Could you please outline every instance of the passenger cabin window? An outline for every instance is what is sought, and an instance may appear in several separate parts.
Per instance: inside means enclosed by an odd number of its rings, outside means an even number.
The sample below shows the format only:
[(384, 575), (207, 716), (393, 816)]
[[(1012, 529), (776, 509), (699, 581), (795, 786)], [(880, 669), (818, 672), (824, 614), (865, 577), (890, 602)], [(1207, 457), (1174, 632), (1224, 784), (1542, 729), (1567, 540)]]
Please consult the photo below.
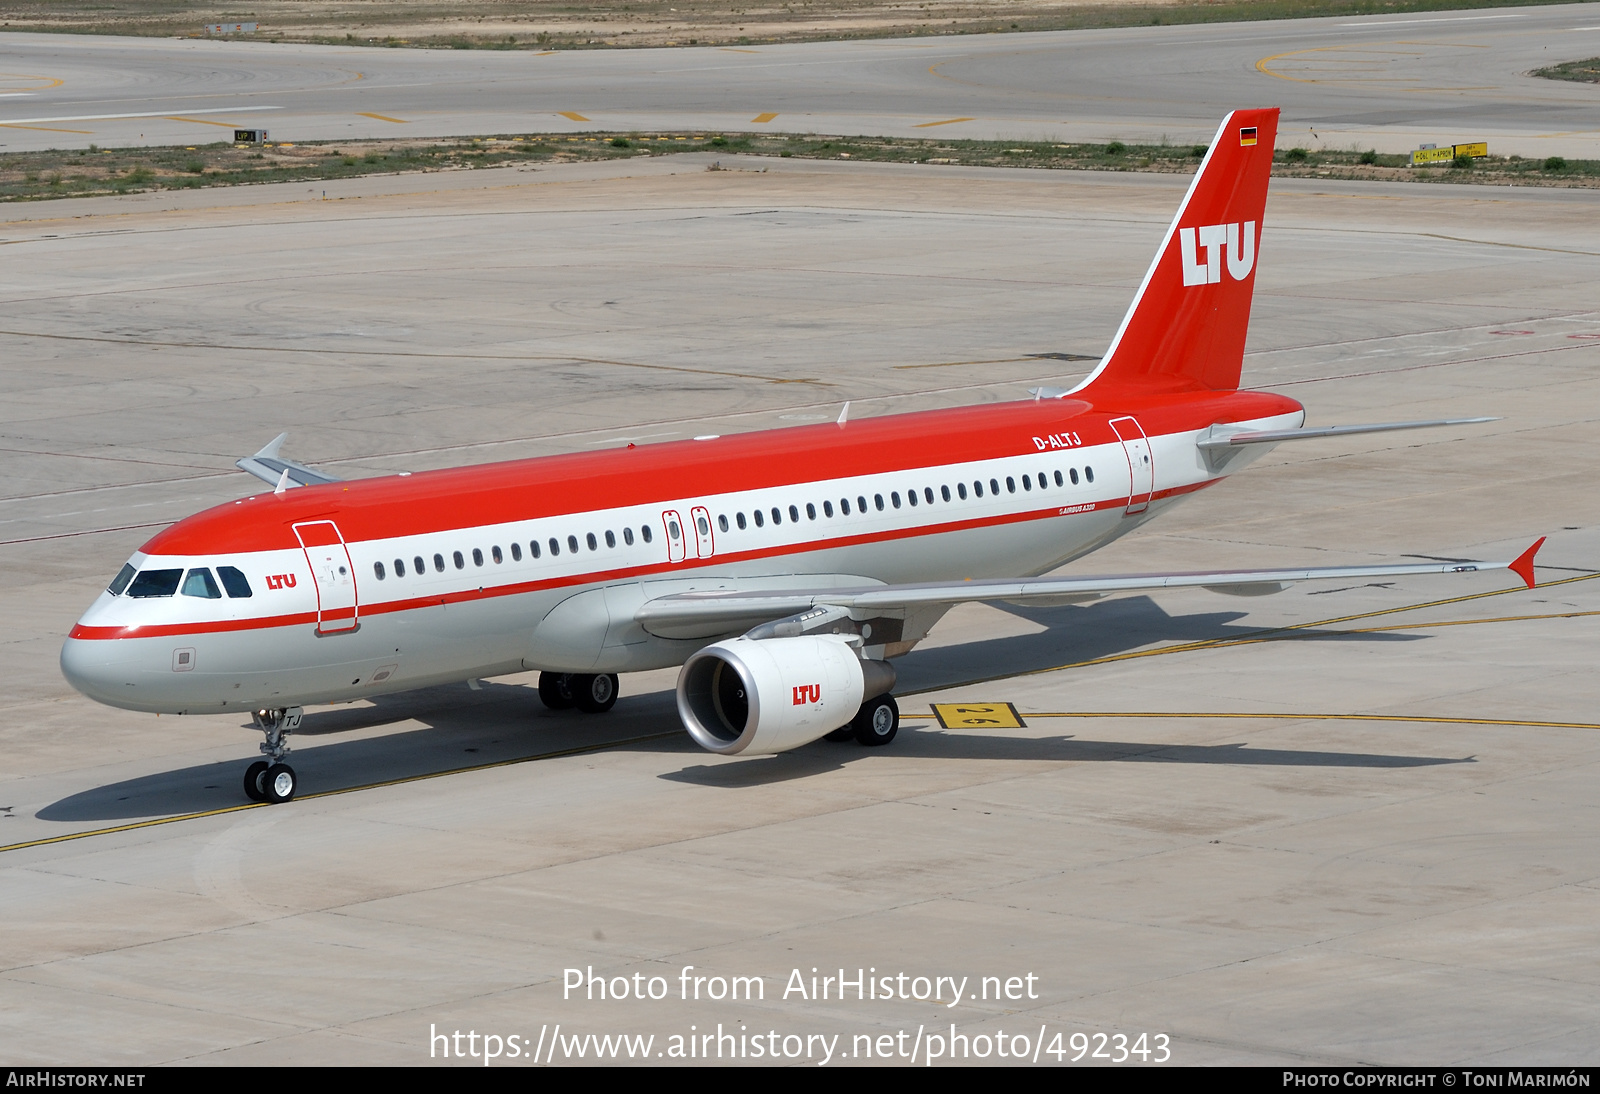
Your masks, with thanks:
[(608, 548), (615, 548), (616, 544), (616, 537), (614, 532), (608, 529), (604, 534), (606, 544)]
[(598, 546), (597, 538), (594, 533), (591, 532), (586, 534), (586, 542), (589, 550), (593, 551), (597, 550)]
[(472, 551), (472, 555), (474, 564), (481, 567), (484, 563), (484, 557), (481, 549), (475, 548)]
[(753, 516), (756, 527), (759, 528), (764, 527), (764, 517), (762, 511), (758, 509), (753, 511)]
[(570, 553), (576, 553), (579, 549), (578, 541), (576, 535), (569, 535), (567, 538), (567, 544)]
[(946, 502), (951, 502), (951, 493), (948, 485), (942, 485), (940, 489), (942, 499)]
[(1072, 485), (1078, 485), (1079, 481), (1079, 474), (1077, 468), (1071, 468), (1069, 472), (1070, 481)]
[(774, 507), (770, 510), (772, 522), (775, 526), (782, 525), (782, 515), (781, 511), (778, 507)]
[(393, 561), (396, 577), (401, 578), (405, 576), (406, 572), (405, 564), (403, 560), (398, 558)]
[(813, 503), (808, 502), (806, 506), (807, 519), (812, 520), (816, 520), (816, 509)]
[(1094, 480), (1094, 474), (1091, 466), (1084, 469), (1084, 475), (1087, 483), (1093, 484)]
[(248, 598), (252, 596), (252, 590), (244, 574), (235, 567), (227, 566), (219, 566), (217, 572), (229, 598)]
[(385, 580), (386, 574), (384, 564), (380, 561), (374, 561), (374, 570), (376, 578), (381, 581)]
[(503, 563), (503, 555), (500, 547), (496, 545), (491, 548), (491, 556), (494, 563), (499, 564)]
[(825, 517), (832, 518), (834, 515), (834, 510), (831, 501), (825, 500), (823, 504), (823, 510)]
[(414, 570), (416, 574), (420, 576), (426, 573), (426, 568), (424, 560), (421, 556), (415, 556), (413, 560)]
[(541, 557), (541, 548), (538, 540), (532, 540), (529, 544), (531, 558), (538, 559)]
[(436, 572), (443, 573), (445, 570), (445, 563), (442, 554), (436, 553), (433, 557), (434, 565)]
[(141, 571), (128, 587), (127, 595), (134, 598), (148, 598), (169, 597), (175, 595), (185, 572), (181, 569), (160, 569)]
[(523, 554), (520, 543), (513, 542), (510, 547), (511, 556), (514, 561), (521, 562)]
[(747, 525), (745, 516), (742, 511), (737, 513), (736, 512), (735, 520), (737, 527), (741, 530), (745, 530)]
[(551, 537), (548, 541), (549, 550), (553, 558), (560, 555), (560, 544), (558, 539)]
[(186, 596), (210, 599), (219, 599), (222, 595), (213, 576), (208, 568), (197, 568), (189, 570), (181, 591)]
[(1054, 479), (1056, 487), (1060, 487), (1064, 485), (1063, 473), (1058, 469), (1054, 471)]
[[(929, 504), (933, 504), (935, 499), (933, 491), (931, 487), (926, 487), (924, 490), (925, 501)], [(948, 500), (948, 487), (943, 488), (945, 495), (945, 500)]]
[(121, 595), (132, 580), (137, 571), (131, 564), (125, 564), (120, 570), (108, 587), (108, 591), (114, 596)]
[[(455, 568), (459, 570), (464, 569), (465, 563), (464, 557), (461, 551), (455, 551), (452, 555)], [(480, 555), (480, 565), (481, 563), (481, 553)]]
[(625, 527), (623, 533), (623, 538), (625, 546), (632, 546), (634, 543), (634, 535), (631, 527)]
[(648, 544), (652, 543), (653, 537), (652, 529), (649, 525), (641, 526), (641, 535), (644, 543)]
[(957, 492), (959, 499), (963, 501), (967, 499), (967, 489), (964, 483), (957, 483)]

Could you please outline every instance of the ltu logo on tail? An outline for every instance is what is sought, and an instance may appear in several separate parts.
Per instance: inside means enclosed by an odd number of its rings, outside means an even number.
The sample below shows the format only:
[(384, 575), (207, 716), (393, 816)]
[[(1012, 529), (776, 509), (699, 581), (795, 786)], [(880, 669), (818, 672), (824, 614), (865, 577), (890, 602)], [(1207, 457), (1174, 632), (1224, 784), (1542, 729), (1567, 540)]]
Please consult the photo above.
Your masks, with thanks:
[(793, 686), (793, 705), (804, 705), (808, 703), (820, 703), (821, 693), (820, 684)]
[[(1182, 253), (1183, 285), (1188, 286), (1219, 283), (1222, 279), (1222, 269), (1224, 254), (1229, 276), (1236, 281), (1243, 281), (1252, 271), (1255, 255), (1256, 222), (1240, 222), (1179, 229), (1180, 248)], [(1204, 250), (1203, 262), (1199, 253)]]

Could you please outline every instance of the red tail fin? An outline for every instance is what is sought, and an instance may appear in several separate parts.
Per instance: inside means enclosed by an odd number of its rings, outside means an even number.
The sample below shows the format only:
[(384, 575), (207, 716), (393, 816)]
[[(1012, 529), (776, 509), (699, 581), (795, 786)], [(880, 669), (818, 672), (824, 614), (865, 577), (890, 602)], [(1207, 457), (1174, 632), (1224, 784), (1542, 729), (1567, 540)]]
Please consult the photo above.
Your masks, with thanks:
[(1101, 365), (1076, 391), (1090, 398), (1205, 390), (1235, 390), (1239, 382), (1278, 116), (1278, 109), (1238, 110), (1225, 117)]

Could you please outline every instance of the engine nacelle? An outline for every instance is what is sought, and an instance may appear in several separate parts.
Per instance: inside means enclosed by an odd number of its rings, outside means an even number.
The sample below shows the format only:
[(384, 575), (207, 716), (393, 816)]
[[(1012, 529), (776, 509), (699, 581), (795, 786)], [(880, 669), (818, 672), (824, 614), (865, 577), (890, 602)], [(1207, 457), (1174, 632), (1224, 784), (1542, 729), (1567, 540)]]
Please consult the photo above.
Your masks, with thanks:
[(680, 717), (697, 744), (719, 754), (763, 755), (779, 753), (804, 745), (850, 723), (865, 700), (892, 690), (896, 673), (886, 662), (862, 661), (847, 642), (838, 636), (822, 635), (753, 640), (743, 637), (706, 646), (687, 660), (680, 673), (676, 692)]

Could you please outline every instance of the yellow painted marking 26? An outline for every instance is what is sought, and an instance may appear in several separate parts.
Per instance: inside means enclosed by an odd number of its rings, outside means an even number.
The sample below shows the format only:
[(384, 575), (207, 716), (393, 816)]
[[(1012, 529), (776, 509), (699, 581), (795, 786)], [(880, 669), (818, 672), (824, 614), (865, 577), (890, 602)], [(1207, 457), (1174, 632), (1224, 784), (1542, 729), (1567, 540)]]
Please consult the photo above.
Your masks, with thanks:
[(1025, 724), (1011, 703), (955, 703), (951, 704), (932, 704), (932, 709), (941, 726), (947, 729), (967, 728), (982, 729), (1007, 728), (1026, 728)]

